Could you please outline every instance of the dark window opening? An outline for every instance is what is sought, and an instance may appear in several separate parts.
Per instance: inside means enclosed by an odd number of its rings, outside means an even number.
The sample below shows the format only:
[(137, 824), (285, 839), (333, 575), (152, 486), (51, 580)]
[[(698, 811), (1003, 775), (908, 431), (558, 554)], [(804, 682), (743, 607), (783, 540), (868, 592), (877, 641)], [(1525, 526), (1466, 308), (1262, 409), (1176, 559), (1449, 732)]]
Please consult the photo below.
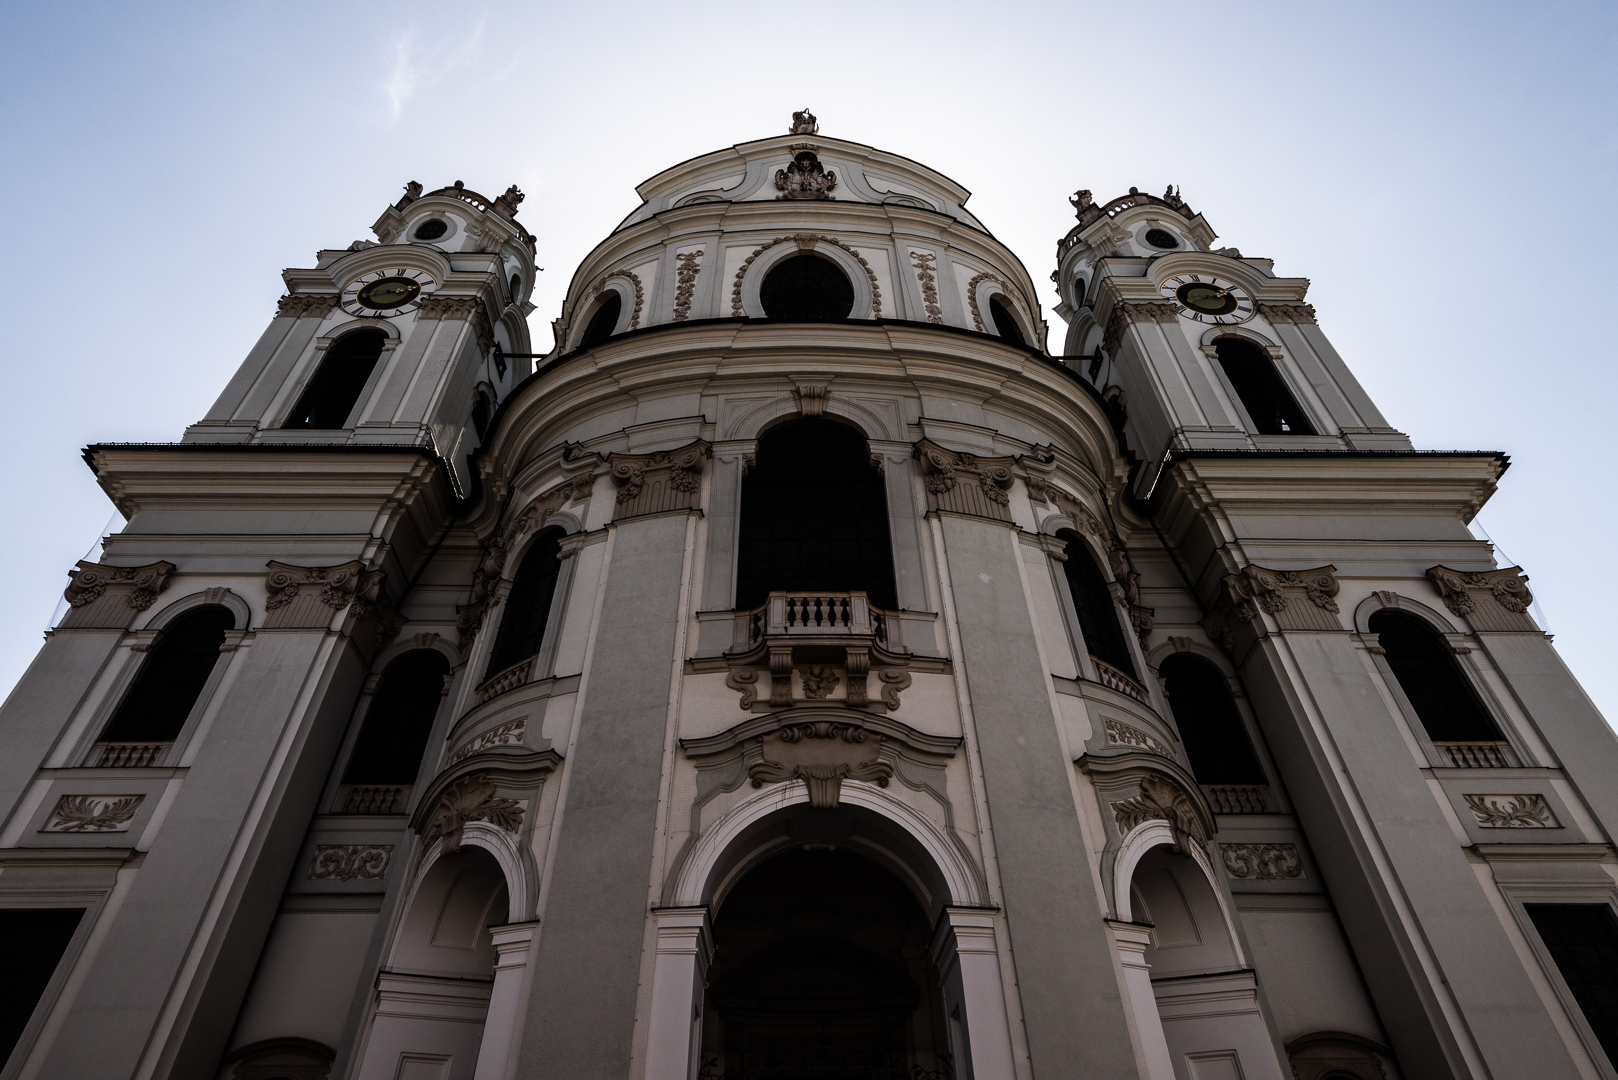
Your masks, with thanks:
[(875, 606), (892, 610), (897, 604), (884, 479), (872, 465), (869, 444), (857, 431), (825, 419), (806, 419), (783, 424), (760, 438), (755, 465), (743, 480), (736, 601), (739, 610), (763, 605), (770, 591), (864, 591)]
[(223, 606), (210, 605), (185, 613), (163, 630), (143, 663), (134, 684), (101, 738), (105, 742), (170, 742), (177, 738), (219, 659), (226, 631), (234, 629), (234, 614)]
[(1077, 614), (1085, 646), (1091, 655), (1120, 670), (1132, 678), (1137, 678), (1118, 615), (1118, 608), (1107, 583), (1084, 541), (1071, 530), (1063, 530), (1058, 536), (1066, 541), (1064, 569)]
[(811, 254), (800, 254), (784, 260), (768, 273), (760, 289), (760, 300), (766, 316), (773, 319), (802, 322), (835, 320), (849, 318), (854, 300), (853, 286), (841, 270), (827, 260)]
[(342, 779), (342, 784), (385, 785), (414, 783), (421, 765), (451, 666), (441, 653), (428, 649), (409, 652), (391, 662), (381, 676)]
[(511, 301), (514, 305), (520, 301), (520, 297), (521, 279), (519, 275), (513, 274), (509, 280), (509, 288)]
[(1422, 620), (1398, 611), (1381, 610), (1369, 617), (1369, 630), (1376, 634), (1388, 664), (1431, 739), (1435, 741), (1500, 741), (1500, 732), (1456, 663), (1452, 649), (1441, 635)]
[(1146, 231), (1144, 238), (1147, 244), (1160, 249), (1172, 249), (1179, 246), (1179, 242), (1173, 234), (1160, 228), (1154, 228)]
[(561, 529), (551, 529), (535, 538), (519, 567), (505, 605), (499, 632), (485, 677), (490, 677), (538, 653), (542, 643), (561, 566), (560, 551)]
[(1313, 428), (1286, 386), (1267, 352), (1252, 342), (1237, 338), (1220, 338), (1215, 343), (1219, 362), (1236, 393), (1260, 434), (1314, 434)]
[(1010, 312), (999, 299), (990, 299), (989, 305), (992, 319), (999, 336), (1017, 345), (1026, 345), (1026, 341), (1019, 326)]
[(1259, 785), (1268, 783), (1223, 674), (1209, 662), (1182, 652), (1168, 658), (1159, 668), (1171, 708), (1196, 779), (1203, 784)]
[(379, 330), (359, 330), (344, 336), (327, 349), (315, 373), (284, 424), (286, 428), (313, 429), (337, 429), (345, 427), (382, 351), (387, 336)]
[(424, 222), (415, 230), (414, 238), (419, 240), (430, 241), (444, 236), (448, 230), (448, 226), (446, 222), (440, 219), (431, 219)]
[(476, 399), (471, 412), (471, 419), (475, 430), (481, 442), (486, 440), (490, 418), (490, 409), (488, 400), (480, 394)]
[(1618, 1064), (1618, 922), (1606, 904), (1530, 904), (1524, 906), (1589, 1025), (1612, 1064)]
[(83, 916), (84, 908), (18, 909), (0, 909), (0, 970), (6, 974), (0, 981), (0, 1067), (4, 1066), (31, 1019), (33, 1013), (51, 980)]
[(614, 334), (622, 309), (622, 297), (614, 290), (597, 310), (588, 324), (580, 343), (579, 348), (591, 348), (605, 342)]
[(1084, 278), (1076, 277), (1073, 282), (1074, 302), (1075, 306), (1080, 307), (1085, 306), (1085, 301), (1087, 293), (1087, 284)]

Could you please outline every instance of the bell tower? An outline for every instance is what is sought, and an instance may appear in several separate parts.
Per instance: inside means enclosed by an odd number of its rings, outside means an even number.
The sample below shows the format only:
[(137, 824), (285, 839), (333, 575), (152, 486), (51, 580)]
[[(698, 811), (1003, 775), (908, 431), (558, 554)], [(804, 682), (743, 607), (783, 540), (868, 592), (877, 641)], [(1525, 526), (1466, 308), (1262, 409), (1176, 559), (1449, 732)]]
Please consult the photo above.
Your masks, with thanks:
[(1123, 416), (1126, 438), (1147, 463), (1137, 478), (1137, 494), (1146, 494), (1168, 454), (1184, 450), (1409, 450), (1410, 440), (1387, 423), (1317, 324), (1313, 307), (1304, 302), (1309, 279), (1276, 276), (1271, 259), (1246, 257), (1235, 247), (1213, 247), (1217, 233), (1171, 186), (1160, 198), (1136, 190), (1100, 205), (1084, 189), (1071, 198), (1079, 223), (1058, 243), (1056, 280), (1061, 302), (1056, 309), (1069, 323), (1064, 354)]
[(479, 445), (499, 402), (528, 371), (529, 335), (526, 321), (535, 277), (534, 238), (515, 219), (524, 194), (514, 185), (497, 198), (488, 199), (457, 182), (426, 194), (417, 182), (371, 226), (377, 240), (359, 240), (343, 249), (318, 251), (314, 267), (283, 271), (287, 289), (269, 326), (205, 417), (186, 431), (184, 442), (428, 445), (448, 462), (462, 491), (468, 487), (467, 458)]

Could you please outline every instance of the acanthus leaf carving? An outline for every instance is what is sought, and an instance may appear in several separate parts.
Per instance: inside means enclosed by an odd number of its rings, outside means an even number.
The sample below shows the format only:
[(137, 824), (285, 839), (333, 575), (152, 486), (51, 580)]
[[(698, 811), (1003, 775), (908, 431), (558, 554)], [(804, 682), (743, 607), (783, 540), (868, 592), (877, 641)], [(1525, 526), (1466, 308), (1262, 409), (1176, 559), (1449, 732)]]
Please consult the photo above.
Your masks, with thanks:
[(1203, 620), (1203, 626), (1227, 651), (1234, 652), (1238, 647), (1238, 632), (1263, 633), (1259, 612), (1272, 616), (1281, 630), (1342, 630), (1337, 617), (1341, 610), (1335, 598), (1340, 589), (1333, 566), (1325, 566), (1303, 571), (1277, 571), (1249, 564), (1238, 572), (1224, 577), (1220, 596), (1213, 611)]
[(1302, 863), (1296, 845), (1283, 843), (1219, 844), (1222, 860), (1231, 878), (1262, 881), (1278, 881), (1296, 879), (1304, 876)]
[(475, 821), (486, 821), (509, 833), (516, 833), (522, 825), (523, 807), (517, 800), (497, 797), (495, 785), (481, 774), (475, 774), (463, 778), (445, 790), (425, 832), (424, 842), (428, 844), (442, 837), (444, 854), (453, 854), (460, 851), (465, 824)]
[(1162, 820), (1168, 823), (1174, 838), (1174, 851), (1189, 855), (1192, 840), (1203, 844), (1207, 837), (1190, 797), (1174, 782), (1154, 774), (1148, 774), (1140, 780), (1142, 795), (1111, 803), (1119, 831), (1124, 834), (1147, 821)]
[[(1009, 492), (1015, 481), (1012, 469), (1015, 459), (1008, 457), (982, 457), (966, 452), (952, 451), (925, 439), (915, 444), (914, 453), (922, 465), (930, 510), (944, 510), (1010, 522)], [(960, 484), (962, 474), (975, 479), (976, 483), (970, 487)]]
[(292, 318), (323, 318), (336, 308), (338, 299), (337, 295), (308, 294), (310, 295), (286, 295), (279, 299), (277, 307), (277, 317)]
[(70, 607), (76, 609), (86, 607), (102, 597), (110, 585), (127, 586), (129, 590), (125, 598), (125, 605), (136, 612), (148, 610), (159, 594), (168, 589), (170, 577), (177, 568), (173, 563), (159, 562), (138, 567), (114, 567), (81, 560), (69, 571), (70, 583), (63, 594)]
[(1538, 794), (1490, 794), (1478, 795), (1466, 794), (1463, 798), (1480, 828), (1561, 828), (1544, 797)]
[(144, 799), (145, 795), (113, 796), (91, 795), (63, 795), (59, 800), (44, 830), (52, 832), (104, 832), (127, 831), (136, 812)]
[(358, 879), (375, 880), (384, 878), (391, 859), (394, 845), (350, 845), (318, 845), (307, 874), (308, 878), (314, 880), (333, 880), (345, 882)]
[(689, 508), (695, 505), (695, 496), (700, 486), (699, 476), (710, 455), (710, 444), (700, 439), (678, 449), (647, 454), (608, 454), (611, 480), (618, 488), (616, 502), (622, 509), (618, 516), (627, 517), (673, 509)]
[(526, 728), (526, 717), (518, 717), (481, 733), (458, 748), (450, 758), (448, 764), (453, 765), (470, 756), (498, 746), (520, 744), (523, 740)]
[[(1520, 567), (1510, 567), (1486, 572), (1466, 572), (1454, 570), (1440, 565), (1428, 569), (1427, 575), (1439, 592), (1446, 607), (1454, 615), (1468, 617), (1478, 630), (1523, 630), (1534, 628), (1527, 612), (1534, 600)], [(1490, 601), (1502, 611), (1502, 615), (1489, 610)]]
[[(847, 760), (852, 747), (871, 742), (873, 754), (880, 746), (881, 736), (871, 736), (856, 725), (831, 721), (815, 721), (786, 726), (775, 734), (784, 747), (794, 747), (813, 756), (811, 760), (795, 760), (786, 753), (778, 755), (786, 760), (772, 760), (767, 757), (754, 762), (747, 771), (753, 787), (801, 779), (805, 781), (812, 808), (835, 809), (839, 804), (842, 781), (846, 779), (871, 782), (885, 788), (894, 773), (892, 764), (874, 756), (867, 760)], [(806, 745), (813, 742), (831, 743), (836, 750), (818, 750)]]

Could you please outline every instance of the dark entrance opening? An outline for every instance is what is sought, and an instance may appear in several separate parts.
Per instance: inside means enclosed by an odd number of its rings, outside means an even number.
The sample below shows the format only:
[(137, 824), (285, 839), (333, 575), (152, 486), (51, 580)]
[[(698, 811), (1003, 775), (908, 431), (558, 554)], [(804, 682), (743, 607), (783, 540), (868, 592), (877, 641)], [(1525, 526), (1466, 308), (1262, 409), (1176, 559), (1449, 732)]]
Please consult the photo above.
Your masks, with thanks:
[(727, 895), (714, 923), (715, 957), (708, 974), (702, 1033), (702, 1078), (710, 1080), (940, 1080), (951, 1075), (939, 978), (929, 959), (930, 924), (913, 894), (889, 870), (855, 853), (825, 845), (816, 850), (795, 849), (771, 858), (748, 873)]

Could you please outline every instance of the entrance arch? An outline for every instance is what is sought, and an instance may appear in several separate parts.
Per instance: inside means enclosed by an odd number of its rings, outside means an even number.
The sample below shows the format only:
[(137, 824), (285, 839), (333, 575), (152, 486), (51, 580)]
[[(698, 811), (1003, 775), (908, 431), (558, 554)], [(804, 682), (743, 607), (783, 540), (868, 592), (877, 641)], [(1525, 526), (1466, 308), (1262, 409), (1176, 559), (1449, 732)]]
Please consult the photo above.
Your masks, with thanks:
[[(814, 809), (802, 780), (762, 788), (731, 808), (685, 852), (661, 907), (654, 912), (658, 939), (646, 1080), (689, 1080), (698, 1075), (746, 1080), (827, 1075), (859, 1080), (908, 1076), (912, 1064), (929, 1074), (951, 1070), (956, 1080), (1013, 1076), (1012, 1052), (998, 941), (999, 911), (985, 904), (981, 875), (959, 843), (901, 798), (873, 784), (844, 783), (837, 809)], [(871, 1022), (857, 1021), (819, 990), (840, 986), (878, 1016)], [(874, 909), (870, 921), (888, 929), (874, 934), (857, 928), (859, 896), (846, 903), (839, 896), (864, 892)], [(774, 931), (769, 911), (791, 906), (792, 932)], [(791, 1020), (792, 1009), (813, 1017), (806, 1023)], [(728, 949), (715, 963), (715, 944)], [(818, 1073), (817, 1053), (828, 1058)]]

